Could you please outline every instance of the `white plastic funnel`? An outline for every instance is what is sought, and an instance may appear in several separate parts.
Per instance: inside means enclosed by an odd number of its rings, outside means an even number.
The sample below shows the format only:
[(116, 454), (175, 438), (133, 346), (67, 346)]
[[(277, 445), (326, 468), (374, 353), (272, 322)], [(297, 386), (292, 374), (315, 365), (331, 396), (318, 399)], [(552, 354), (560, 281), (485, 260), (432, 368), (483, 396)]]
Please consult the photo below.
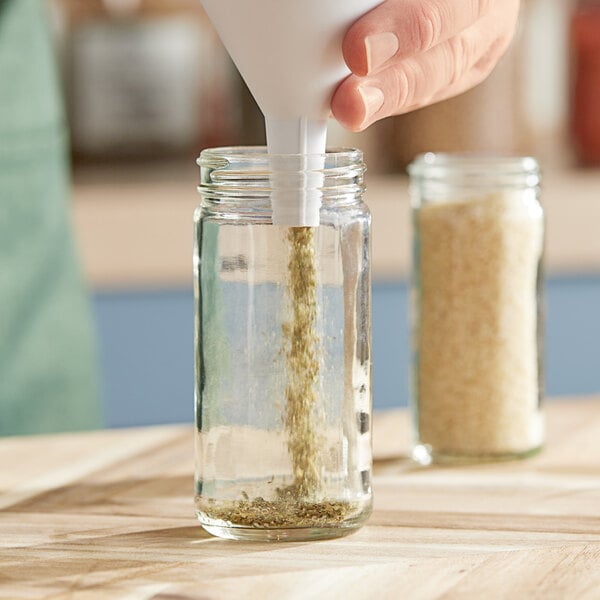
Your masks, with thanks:
[[(268, 152), (277, 155), (324, 155), (326, 148), (327, 121), (330, 111), (330, 101), (335, 88), (350, 73), (342, 57), (342, 39), (349, 26), (363, 14), (380, 4), (383, 0), (200, 0), (265, 117)], [(318, 226), (320, 199), (315, 189), (319, 187), (319, 172), (323, 165), (323, 158), (307, 157), (302, 166), (299, 158), (274, 158), (272, 165), (277, 189), (282, 182), (290, 191), (273, 195), (273, 221), (277, 224), (292, 226)], [(302, 169), (307, 173), (303, 185), (304, 193), (292, 193)]]

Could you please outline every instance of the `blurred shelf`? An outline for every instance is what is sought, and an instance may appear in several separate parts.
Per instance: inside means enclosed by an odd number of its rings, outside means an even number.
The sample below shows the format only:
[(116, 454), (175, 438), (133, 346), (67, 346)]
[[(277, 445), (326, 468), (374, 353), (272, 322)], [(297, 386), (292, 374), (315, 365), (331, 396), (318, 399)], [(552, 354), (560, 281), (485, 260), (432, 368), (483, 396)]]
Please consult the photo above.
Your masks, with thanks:
[[(192, 216), (199, 199), (195, 191), (198, 175), (192, 161), (183, 166), (179, 164), (153, 167), (138, 167), (117, 171), (107, 168), (86, 168), (77, 170), (73, 188), (73, 218), (85, 275), (93, 289), (154, 288), (186, 287), (191, 285)], [(550, 275), (581, 275), (600, 274), (600, 170), (557, 169), (545, 171), (543, 198), (547, 219), (546, 269)], [(367, 179), (367, 201), (373, 213), (373, 279), (379, 281), (398, 280), (406, 277), (409, 269), (410, 249), (410, 214), (406, 176), (372, 176)]]

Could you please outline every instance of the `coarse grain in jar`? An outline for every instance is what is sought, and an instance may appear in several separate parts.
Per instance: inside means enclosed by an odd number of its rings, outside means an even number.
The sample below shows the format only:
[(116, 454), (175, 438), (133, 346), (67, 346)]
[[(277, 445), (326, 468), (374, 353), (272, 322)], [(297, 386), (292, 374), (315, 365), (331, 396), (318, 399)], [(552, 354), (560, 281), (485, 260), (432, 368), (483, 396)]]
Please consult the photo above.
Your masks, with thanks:
[(537, 162), (531, 158), (489, 157), (429, 153), (418, 157), (409, 168), (413, 211), (412, 335), (413, 342), (412, 401), (415, 435), (414, 457), (419, 463), (500, 460), (529, 456), (541, 448), (544, 437), (542, 405), (543, 391), (543, 290), (542, 261), (544, 241), (544, 215), (539, 199), (540, 174)]

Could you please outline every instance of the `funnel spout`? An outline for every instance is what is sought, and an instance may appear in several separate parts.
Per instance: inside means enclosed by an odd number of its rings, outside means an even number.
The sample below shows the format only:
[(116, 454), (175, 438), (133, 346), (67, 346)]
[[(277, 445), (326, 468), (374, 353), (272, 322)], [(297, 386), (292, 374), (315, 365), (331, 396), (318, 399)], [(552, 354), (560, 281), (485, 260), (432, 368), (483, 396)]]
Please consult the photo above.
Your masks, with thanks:
[(269, 152), (276, 154), (321, 154), (325, 152), (327, 131), (327, 118), (311, 118), (305, 116), (278, 118), (267, 115), (265, 119), (267, 144)]
[(318, 226), (323, 179), (322, 171), (324, 167), (327, 129), (327, 119), (310, 119), (306, 117), (276, 118), (266, 116), (265, 120), (268, 151), (271, 155), (271, 176), (273, 224), (285, 226)]

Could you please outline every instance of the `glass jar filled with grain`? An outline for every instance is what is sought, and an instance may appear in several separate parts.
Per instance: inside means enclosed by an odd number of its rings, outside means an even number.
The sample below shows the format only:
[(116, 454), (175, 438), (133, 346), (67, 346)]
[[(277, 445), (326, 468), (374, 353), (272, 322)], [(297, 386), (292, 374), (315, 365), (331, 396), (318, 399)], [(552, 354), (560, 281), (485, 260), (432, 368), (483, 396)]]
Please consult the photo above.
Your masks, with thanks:
[(534, 158), (503, 158), (428, 153), (417, 158), (409, 167), (413, 213), (413, 272), (412, 327), (413, 345), (412, 404), (416, 437), (413, 456), (419, 463), (500, 460), (526, 457), (538, 451), (543, 443), (544, 429), (541, 405), (543, 394), (543, 295), (542, 260), (544, 241), (544, 213), (539, 201), (540, 171)]
[[(285, 156), (286, 167), (296, 164), (296, 172), (274, 176), (271, 168), (275, 159), (262, 148), (239, 147), (204, 150), (198, 162), (201, 169), (200, 204), (195, 214), (195, 249), (196, 511), (202, 526), (212, 534), (225, 538), (263, 540), (297, 540), (343, 536), (362, 525), (371, 512), (371, 387), (370, 214), (363, 200), (363, 162), (360, 150), (333, 151), (319, 157)], [(320, 202), (319, 226), (291, 227), (273, 224), (272, 197), (284, 183), (288, 195), (308, 194)]]

